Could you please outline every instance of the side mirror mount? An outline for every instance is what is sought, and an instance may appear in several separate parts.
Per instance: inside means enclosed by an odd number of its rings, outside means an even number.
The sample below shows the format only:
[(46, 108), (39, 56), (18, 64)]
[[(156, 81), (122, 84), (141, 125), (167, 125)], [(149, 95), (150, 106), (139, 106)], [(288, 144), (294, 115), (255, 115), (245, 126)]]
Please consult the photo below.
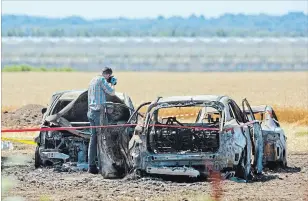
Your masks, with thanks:
[(47, 110), (47, 108), (42, 108), (41, 113), (44, 114)]

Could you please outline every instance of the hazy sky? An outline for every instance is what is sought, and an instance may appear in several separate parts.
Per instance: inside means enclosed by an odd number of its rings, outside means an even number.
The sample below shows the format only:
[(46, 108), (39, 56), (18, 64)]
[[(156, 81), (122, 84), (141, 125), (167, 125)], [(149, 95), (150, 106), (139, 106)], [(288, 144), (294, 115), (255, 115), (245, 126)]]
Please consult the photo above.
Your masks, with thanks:
[(20, 1), (6, 0), (2, 0), (2, 14), (23, 14), (53, 17), (62, 17), (76, 15), (89, 19), (98, 18), (103, 18), (126, 17), (130, 18), (151, 17), (156, 17), (160, 15), (167, 17), (174, 16), (174, 15), (186, 17), (192, 14), (199, 15), (203, 15), (206, 17), (216, 17), (225, 13), (235, 13), (256, 14), (263, 13), (275, 15), (285, 14), (291, 11), (301, 11), (307, 14), (308, 10), (308, 0), (296, 1), (269, 1), (265, 0), (257, 1), (199, 1), (122, 1), (55, 1), (57, 0), (49, 1), (45, 0), (29, 1), (24, 0)]

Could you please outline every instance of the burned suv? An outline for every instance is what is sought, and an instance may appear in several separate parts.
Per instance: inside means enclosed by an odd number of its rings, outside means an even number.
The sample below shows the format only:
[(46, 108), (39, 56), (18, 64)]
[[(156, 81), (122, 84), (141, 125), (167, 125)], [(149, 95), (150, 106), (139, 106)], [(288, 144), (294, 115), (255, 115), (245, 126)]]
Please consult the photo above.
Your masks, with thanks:
[[(90, 137), (90, 129), (68, 130), (41, 131), (35, 140), (37, 144), (35, 155), (35, 167), (46, 166), (69, 165), (78, 169), (87, 169), (88, 146)], [(87, 90), (73, 90), (69, 91), (62, 91), (54, 93), (47, 108), (42, 108), (43, 117), (41, 127), (44, 128), (71, 127), (80, 127), (89, 126), (90, 124), (87, 117), (88, 103), (88, 96)], [(134, 111), (134, 107), (130, 97), (123, 93), (116, 92), (114, 96), (106, 95), (107, 103), (106, 115), (108, 120), (108, 124), (114, 125), (126, 123)], [(97, 150), (101, 157), (103, 157), (100, 150)], [(115, 135), (114, 138), (119, 137)], [(100, 160), (99, 157), (98, 160), (98, 164)]]
[(263, 146), (261, 126), (259, 122), (254, 120), (250, 121), (244, 111), (248, 108), (253, 119), (254, 115), (246, 99), (243, 100), (243, 109), (241, 110), (234, 100), (227, 96), (205, 95), (200, 95), (196, 96), (179, 96), (159, 98), (155, 101), (143, 104), (135, 112), (148, 105), (144, 118), (136, 119), (128, 122), (138, 124), (129, 143), (129, 153), (132, 167), (139, 174), (144, 175), (148, 174), (169, 175), (182, 175), (192, 177), (206, 177), (213, 171), (234, 171), (236, 176), (245, 179), (249, 179), (252, 172), (261, 173), (263, 168), (262, 163)]

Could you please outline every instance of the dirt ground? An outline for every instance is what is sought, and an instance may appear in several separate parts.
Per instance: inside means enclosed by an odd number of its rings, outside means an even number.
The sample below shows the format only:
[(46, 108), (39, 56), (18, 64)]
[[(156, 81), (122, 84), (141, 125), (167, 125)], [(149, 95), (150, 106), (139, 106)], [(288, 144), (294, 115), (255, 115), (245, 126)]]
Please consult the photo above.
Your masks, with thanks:
[(21, 127), (27, 127), (31, 126), (38, 125), (41, 123), (42, 115), (41, 111), (44, 106), (35, 104), (28, 104), (16, 110), (12, 111), (3, 111), (1, 115), (1, 121), (2, 127), (12, 127), (16, 128)]
[[(289, 152), (288, 159), (288, 168), (275, 170), (265, 170), (263, 175), (255, 179), (249, 183), (238, 183), (234, 181), (226, 180), (221, 181), (215, 189), (214, 182), (209, 180), (203, 181), (178, 181), (156, 178), (134, 178), (128, 177), (123, 179), (113, 180), (108, 180), (104, 179), (99, 175), (92, 175), (85, 172), (58, 172), (53, 169), (42, 168), (34, 169), (34, 146), (16, 143), (13, 150), (2, 150), (2, 161), (1, 165), (2, 173), (2, 200), (14, 200), (18, 201), (25, 200), (37, 200), (41, 201), (54, 200), (124, 200), (169, 200), (173, 201), (207, 200), (215, 194), (221, 195), (219, 200), (308, 200), (308, 152)], [(38, 125), (41, 118), (40, 113), (41, 106), (28, 105), (23, 108), (21, 114), (17, 115), (19, 110), (2, 114), (2, 126), (8, 127), (15, 124), (15, 126), (32, 125)], [(24, 120), (28, 118), (30, 123)], [(24, 119), (18, 122), (16, 119)]]
[[(81, 200), (172, 200), (182, 201), (187, 200), (205, 200), (213, 194), (213, 181), (173, 181), (154, 178), (145, 178), (133, 179), (127, 178), (116, 180), (105, 180), (99, 175), (92, 175), (85, 172), (58, 172), (51, 169), (34, 169), (33, 153), (26, 151), (25, 147), (20, 147), (20, 150), (6, 151), (2, 151), (2, 185), (8, 186), (6, 190), (2, 191), (2, 199), (7, 201), (9, 196), (14, 198), (13, 200)], [(250, 183), (239, 183), (228, 180), (223, 180), (220, 185), (221, 187), (221, 200), (308, 200), (308, 153), (293, 153), (288, 156), (289, 163), (289, 167), (285, 169), (280, 169), (276, 171), (265, 171), (263, 176)], [(10, 157), (14, 155), (17, 161)]]

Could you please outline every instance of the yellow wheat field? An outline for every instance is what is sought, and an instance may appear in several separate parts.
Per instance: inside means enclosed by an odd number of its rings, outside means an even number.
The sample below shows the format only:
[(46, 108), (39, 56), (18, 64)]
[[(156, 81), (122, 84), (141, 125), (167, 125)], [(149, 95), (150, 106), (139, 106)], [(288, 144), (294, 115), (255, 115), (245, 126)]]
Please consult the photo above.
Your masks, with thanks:
[[(228, 73), (193, 73), (149, 72), (116, 72), (114, 73), (118, 80), (118, 84), (115, 90), (127, 93), (132, 99), (136, 106), (144, 101), (152, 100), (159, 96), (186, 95), (208, 94), (227, 95), (233, 98), (240, 106), (242, 98), (247, 98), (251, 105), (268, 104), (274, 106), (277, 115), (280, 120), (293, 123), (295, 122), (308, 125), (308, 72), (246, 72), (240, 73), (236, 72)], [(27, 104), (39, 104), (46, 105), (52, 93), (61, 90), (80, 89), (87, 88), (90, 79), (98, 73), (92, 73), (76, 72), (72, 73), (54, 72), (47, 73), (41, 72), (28, 72), (26, 73), (2, 73), (2, 110), (12, 110)]]
[[(208, 94), (228, 95), (233, 98), (241, 105), (240, 101), (244, 98), (248, 99), (251, 105), (266, 104), (273, 105), (277, 115), (280, 121), (287, 122), (281, 124), (285, 131), (288, 138), (288, 146), (290, 151), (308, 151), (308, 72), (290, 72), (268, 73), (151, 73), (115, 72), (118, 79), (117, 91), (124, 92), (131, 96), (136, 106), (144, 101), (152, 100), (158, 96), (185, 95)], [(79, 89), (86, 88), (90, 80), (97, 73), (36, 73), (2, 73), (2, 110), (13, 110), (27, 104), (39, 104), (46, 105), (52, 93), (60, 90)], [(20, 139), (30, 140), (37, 136), (37, 132), (31, 133), (2, 133), (2, 137), (8, 137)], [(192, 113), (198, 111), (188, 111)]]

